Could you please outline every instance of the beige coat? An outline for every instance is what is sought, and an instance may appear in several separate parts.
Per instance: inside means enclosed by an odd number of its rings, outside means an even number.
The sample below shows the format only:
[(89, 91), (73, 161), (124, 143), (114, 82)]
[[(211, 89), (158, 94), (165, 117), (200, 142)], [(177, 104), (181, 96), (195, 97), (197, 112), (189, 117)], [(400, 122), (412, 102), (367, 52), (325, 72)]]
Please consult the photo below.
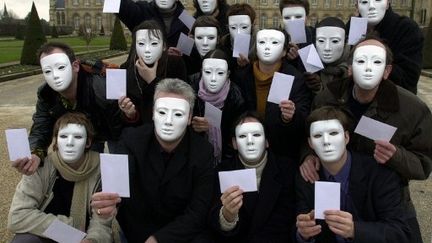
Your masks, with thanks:
[[(29, 176), (24, 175), (17, 186), (11, 205), (8, 218), (8, 229), (15, 233), (29, 233), (40, 236), (44, 236), (42, 234), (56, 218), (57, 219), (69, 225), (73, 226), (73, 218), (62, 215), (47, 214), (43, 212), (51, 201), (54, 195), (52, 189), (57, 178), (56, 171), (49, 156), (45, 159), (44, 166), (40, 167), (33, 175)], [(86, 209), (91, 215), (89, 226), (87, 228), (87, 236), (84, 238), (96, 242), (112, 242), (112, 232), (111, 227), (112, 219), (101, 219), (96, 213), (92, 213), (90, 204), (91, 196), (100, 184), (100, 173), (96, 173), (88, 180), (89, 186), (87, 207)]]

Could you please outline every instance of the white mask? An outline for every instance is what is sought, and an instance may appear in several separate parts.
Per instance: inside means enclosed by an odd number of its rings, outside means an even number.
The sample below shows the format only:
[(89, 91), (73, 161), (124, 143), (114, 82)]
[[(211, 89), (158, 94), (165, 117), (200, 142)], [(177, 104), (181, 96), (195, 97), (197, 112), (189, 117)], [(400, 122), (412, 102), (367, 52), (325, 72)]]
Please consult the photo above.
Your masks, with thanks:
[(171, 9), (174, 5), (177, 0), (155, 0), (155, 2), (158, 8), (166, 10)]
[(354, 51), (352, 67), (352, 72), (354, 81), (356, 85), (365, 90), (371, 90), (377, 87), (383, 79), (386, 66), (386, 52), (384, 48), (379, 46), (373, 45), (365, 45), (359, 47)]
[(372, 26), (374, 26), (381, 22), (381, 21), (384, 17), (385, 14), (388, 7), (388, 0), (358, 0), (358, 10), (361, 16), (365, 18), (368, 18), (368, 24)]
[(190, 105), (185, 99), (169, 97), (164, 97), (156, 99), (154, 106), (153, 117), (155, 128), (156, 133), (159, 138), (165, 142), (175, 142), (179, 140), (184, 134), (189, 121)]
[(228, 17), (228, 23), (230, 36), (232, 41), (233, 41), (236, 35), (240, 33), (245, 34), (251, 34), (251, 20), (249, 16), (247, 15), (233, 15)]
[(235, 133), (236, 137), (236, 141), (237, 147), (239, 154), (244, 161), (249, 163), (254, 164), (258, 163), (262, 158), (266, 149), (266, 141), (263, 127), (261, 123), (257, 122), (247, 122), (236, 126)]
[(71, 63), (68, 57), (65, 53), (54, 53), (44, 57), (40, 59), (41, 68), (43, 72), (44, 77), (48, 85), (54, 90), (58, 92), (65, 91), (70, 85), (72, 81), (73, 77), (73, 72)]
[[(152, 34), (150, 30), (146, 29), (141, 29), (136, 32), (136, 49), (138, 56), (142, 58), (144, 60), (145, 64), (149, 65), (153, 64), (158, 60), (159, 60), (162, 55), (163, 51), (163, 40), (158, 38)], [(162, 34), (158, 29), (159, 35), (163, 35)]]
[(194, 38), (196, 47), (201, 57), (205, 56), (208, 52), (215, 49), (216, 48), (217, 40), (217, 28), (215, 27), (196, 27), (195, 29)]
[(57, 145), (60, 156), (62, 160), (66, 163), (71, 164), (77, 162), (82, 156), (86, 147), (87, 141), (87, 134), (85, 126), (78, 124), (70, 123), (65, 126), (59, 129), (57, 137)]
[(346, 144), (348, 143), (348, 139), (345, 137), (345, 133), (343, 127), (339, 121), (335, 119), (330, 120), (315, 121), (311, 124), (310, 129), (310, 134), (309, 143), (312, 148), (316, 153), (322, 162), (339, 162), (342, 157), (346, 151)]
[(216, 0), (197, 0), (199, 6), (201, 10), (204, 14), (208, 14), (208, 15), (213, 13), (217, 7), (218, 1)]
[(217, 94), (221, 90), (225, 83), (228, 77), (228, 64), (226, 60), (213, 58), (204, 59), (202, 66), (202, 78), (204, 83), (204, 87), (211, 93)]
[(325, 27), (320, 27), (316, 29), (316, 48), (321, 60), (326, 64), (335, 62), (340, 59), (343, 53), (345, 45), (345, 30), (341, 28), (332, 26), (323, 26)]
[(283, 19), (284, 26), (288, 26), (288, 21), (298, 19), (302, 19), (306, 20), (306, 12), (304, 7), (296, 6), (294, 7), (286, 7), (282, 9), (282, 21)]
[(284, 49), (285, 37), (281, 31), (268, 29), (258, 31), (257, 36), (256, 46), (258, 59), (265, 64), (273, 64), (282, 58)]

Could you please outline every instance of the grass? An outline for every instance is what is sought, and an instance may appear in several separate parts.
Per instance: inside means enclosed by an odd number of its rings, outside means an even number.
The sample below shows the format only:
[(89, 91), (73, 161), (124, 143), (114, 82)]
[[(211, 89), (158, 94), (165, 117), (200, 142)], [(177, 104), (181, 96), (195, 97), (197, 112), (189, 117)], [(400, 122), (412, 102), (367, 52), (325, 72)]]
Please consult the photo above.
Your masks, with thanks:
[[(10, 62), (19, 61), (20, 59), (23, 43), (25, 41), (19, 40), (4, 39), (0, 41), (0, 64)], [(79, 37), (61, 37), (59, 38), (48, 38), (48, 41), (53, 41), (62, 42), (71, 46), (75, 53), (86, 52), (87, 48), (84, 40)], [(110, 36), (98, 36), (92, 40), (89, 46), (89, 50), (105, 49), (109, 48)]]

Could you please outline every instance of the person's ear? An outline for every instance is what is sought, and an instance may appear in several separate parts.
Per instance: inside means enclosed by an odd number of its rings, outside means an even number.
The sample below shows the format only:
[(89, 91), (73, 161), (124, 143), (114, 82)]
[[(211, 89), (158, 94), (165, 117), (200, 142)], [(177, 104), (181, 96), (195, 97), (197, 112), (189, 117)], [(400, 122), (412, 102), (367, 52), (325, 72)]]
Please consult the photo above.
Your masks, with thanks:
[(387, 80), (392, 70), (392, 65), (386, 65), (383, 76), (384, 81), (385, 80)]
[(345, 145), (347, 145), (348, 144), (350, 139), (349, 132), (347, 131), (344, 132), (345, 141)]
[(268, 140), (266, 138), (265, 143), (265, 148), (267, 149), (269, 146)]
[(192, 115), (193, 111), (190, 111), (189, 114), (188, 121), (188, 125), (191, 125)]
[(92, 139), (88, 138), (87, 139), (85, 148), (89, 149), (91, 147), (92, 143)]
[(78, 73), (80, 68), (80, 64), (79, 60), (74, 60), (76, 61), (72, 62), (72, 71), (76, 73)]
[(237, 150), (238, 150), (238, 147), (236, 142), (236, 138), (234, 136), (232, 139), (232, 144), (234, 149)]
[(314, 150), (314, 148), (311, 141), (310, 137), (308, 137), (308, 143), (310, 148)]

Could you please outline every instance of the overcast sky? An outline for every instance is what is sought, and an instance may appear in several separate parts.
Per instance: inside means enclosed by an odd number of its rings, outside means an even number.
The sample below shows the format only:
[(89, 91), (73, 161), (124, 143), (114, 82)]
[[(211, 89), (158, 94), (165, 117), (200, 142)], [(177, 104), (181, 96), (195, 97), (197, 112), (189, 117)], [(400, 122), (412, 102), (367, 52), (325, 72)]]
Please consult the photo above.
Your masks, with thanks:
[(49, 19), (49, 0), (0, 0), (0, 11), (3, 12), (4, 4), (6, 4), (7, 10), (10, 11), (14, 12), (19, 18), (23, 18), (29, 13), (31, 9), (32, 3), (34, 1), (40, 18), (42, 18), (48, 21)]

